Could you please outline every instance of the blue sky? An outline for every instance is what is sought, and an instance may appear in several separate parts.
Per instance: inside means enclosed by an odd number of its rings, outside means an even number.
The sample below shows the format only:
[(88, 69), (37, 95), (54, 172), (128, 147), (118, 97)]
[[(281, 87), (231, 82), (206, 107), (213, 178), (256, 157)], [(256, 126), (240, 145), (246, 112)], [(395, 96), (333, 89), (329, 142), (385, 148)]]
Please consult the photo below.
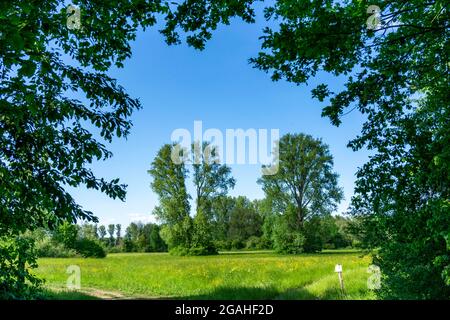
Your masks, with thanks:
[[(279, 129), (281, 135), (290, 132), (303, 132), (322, 139), (329, 145), (335, 161), (335, 171), (340, 174), (339, 184), (344, 188), (346, 200), (342, 202), (337, 213), (345, 211), (353, 191), (356, 170), (369, 158), (366, 151), (354, 152), (346, 147), (347, 142), (359, 133), (363, 117), (355, 111), (345, 117), (342, 125), (338, 128), (331, 125), (328, 119), (320, 117), (322, 104), (311, 98), (310, 89), (324, 81), (335, 91), (342, 86), (343, 80), (322, 73), (306, 85), (298, 86), (283, 81), (271, 82), (270, 76), (248, 64), (248, 58), (256, 56), (260, 46), (261, 24), (248, 25), (236, 20), (229, 26), (223, 26), (218, 29), (204, 51), (197, 51), (185, 45), (167, 47), (156, 27), (139, 33), (136, 41), (132, 45), (133, 57), (125, 62), (125, 68), (109, 72), (132, 95), (141, 99), (143, 109), (134, 113), (132, 119), (134, 126), (127, 140), (120, 138), (107, 147), (115, 154), (110, 160), (92, 164), (95, 174), (108, 178), (120, 178), (121, 182), (128, 184), (127, 201), (111, 200), (99, 192), (82, 189), (71, 190), (74, 197), (85, 209), (93, 211), (99, 218), (101, 224), (119, 223), (126, 225), (133, 221), (154, 221), (151, 212), (157, 203), (157, 198), (150, 188), (151, 177), (146, 173), (160, 146), (170, 142), (171, 133), (176, 129), (183, 128), (193, 131), (194, 120), (202, 120), (204, 129), (217, 128), (221, 130), (241, 128), (246, 129), (252, 128)], [(260, 174), (260, 167), (253, 165), (233, 165), (232, 170), (237, 183), (231, 195), (245, 195), (251, 199), (262, 198), (264, 193), (256, 182)]]

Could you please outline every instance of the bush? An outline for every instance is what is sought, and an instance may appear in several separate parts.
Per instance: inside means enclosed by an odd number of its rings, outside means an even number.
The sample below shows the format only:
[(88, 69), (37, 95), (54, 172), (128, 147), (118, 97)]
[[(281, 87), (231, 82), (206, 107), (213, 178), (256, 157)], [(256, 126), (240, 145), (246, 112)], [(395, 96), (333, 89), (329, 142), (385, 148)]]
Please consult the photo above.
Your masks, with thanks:
[(354, 248), (361, 248), (362, 246), (362, 244), (360, 240), (355, 240), (357, 239), (353, 240), (352, 239), (351, 247)]
[(107, 252), (110, 253), (120, 253), (124, 252), (124, 247), (122, 246), (113, 246), (115, 247), (111, 247), (107, 248)]
[(289, 232), (284, 234), (280, 234), (274, 238), (274, 250), (279, 253), (288, 254), (299, 254), (303, 252), (303, 245), (305, 241), (305, 237), (301, 233)]
[(240, 240), (239, 239), (235, 239), (231, 241), (231, 248), (235, 250), (239, 250), (244, 248), (245, 247), (244, 243)]
[(82, 256), (86, 258), (90, 257), (97, 258), (102, 258), (106, 257), (106, 252), (103, 246), (98, 241), (89, 239), (80, 239), (76, 241), (75, 246), (75, 250)]
[(284, 220), (283, 217), (279, 217), (273, 229), (272, 238), (273, 236), (273, 246), (275, 251), (279, 253), (288, 254), (298, 254), (303, 252), (303, 247), (305, 240), (305, 238), (303, 234), (297, 231), (292, 231)]
[(215, 246), (211, 245), (213, 246), (205, 247), (191, 247), (189, 250), (189, 255), (193, 256), (197, 256), (212, 255), (218, 254), (218, 252)]
[(252, 236), (248, 239), (247, 239), (245, 247), (248, 249), (260, 250), (265, 248), (265, 246), (264, 239), (261, 237)]
[(205, 247), (196, 247), (186, 248), (181, 246), (177, 246), (177, 247), (172, 248), (168, 251), (171, 255), (182, 256), (196, 256), (213, 255), (218, 254), (218, 252), (215, 246)]
[(214, 240), (215, 247), (219, 250), (225, 250), (227, 251), (232, 249), (232, 245), (231, 241), (227, 240), (216, 240), (215, 242)]
[(2, 235), (0, 238), (0, 300), (31, 299), (36, 298), (41, 288), (43, 282), (30, 272), (30, 268), (37, 268), (36, 257), (36, 253), (34, 249), (34, 240), (30, 238), (19, 236), (6, 236)]
[(336, 249), (335, 244), (333, 243), (326, 243), (323, 245), (323, 249), (329, 250)]
[(75, 250), (66, 248), (63, 244), (51, 240), (50, 238), (46, 237), (41, 240), (37, 241), (35, 245), (37, 257), (58, 258), (66, 258), (73, 257), (77, 256), (77, 252)]
[(171, 255), (180, 256), (185, 256), (190, 255), (189, 253), (189, 249), (181, 246), (177, 246), (170, 249), (169, 252)]

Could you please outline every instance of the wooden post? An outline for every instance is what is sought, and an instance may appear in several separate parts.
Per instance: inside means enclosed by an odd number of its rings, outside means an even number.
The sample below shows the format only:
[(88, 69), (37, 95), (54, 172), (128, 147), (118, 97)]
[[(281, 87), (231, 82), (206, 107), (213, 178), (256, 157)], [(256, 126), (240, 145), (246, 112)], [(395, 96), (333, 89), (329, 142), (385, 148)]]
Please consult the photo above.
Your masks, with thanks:
[(338, 275), (341, 291), (342, 295), (344, 296), (345, 289), (344, 286), (343, 273), (343, 269), (342, 265), (338, 264), (335, 267), (335, 272), (339, 274)]

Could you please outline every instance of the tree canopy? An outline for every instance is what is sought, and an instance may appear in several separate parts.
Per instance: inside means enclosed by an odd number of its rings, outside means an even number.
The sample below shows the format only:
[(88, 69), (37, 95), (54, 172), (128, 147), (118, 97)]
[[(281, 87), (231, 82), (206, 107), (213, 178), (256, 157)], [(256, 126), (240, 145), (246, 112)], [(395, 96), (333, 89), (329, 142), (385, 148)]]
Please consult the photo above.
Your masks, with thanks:
[(343, 191), (338, 185), (338, 175), (333, 170), (333, 158), (327, 146), (320, 140), (304, 134), (286, 134), (279, 140), (279, 160), (277, 173), (273, 175), (263, 175), (259, 180), (267, 200), (270, 204), (272, 213), (275, 218), (272, 222), (274, 226), (272, 235), (276, 250), (285, 253), (298, 253), (304, 251), (314, 252), (322, 250), (322, 243), (318, 218), (331, 215), (337, 208), (337, 206), (343, 198)]
[(298, 226), (302, 226), (305, 221), (316, 215), (323, 215), (330, 214), (336, 210), (338, 204), (343, 198), (343, 191), (338, 185), (338, 177), (337, 173), (333, 172), (333, 159), (327, 146), (321, 140), (315, 139), (308, 135), (300, 134), (287, 134), (280, 139), (279, 144), (279, 167), (278, 172), (274, 175), (264, 175), (259, 181), (267, 197), (273, 204), (274, 208), (282, 213), (288, 211), (288, 207), (293, 207), (296, 217), (296, 222)]
[[(205, 142), (204, 144), (194, 143), (189, 150), (180, 149), (178, 145), (165, 144), (159, 151), (148, 172), (152, 177), (151, 189), (158, 195), (160, 203), (153, 213), (165, 224), (163, 231), (167, 243), (172, 251), (182, 254), (203, 254), (216, 252), (213, 243), (213, 204), (215, 200), (225, 196), (230, 189), (234, 187), (236, 181), (231, 175), (231, 170), (227, 165), (219, 163), (216, 149), (209, 143)], [(192, 178), (192, 183), (195, 190), (194, 200), (195, 204), (195, 217), (191, 217), (189, 200), (193, 198), (187, 191), (188, 178)]]

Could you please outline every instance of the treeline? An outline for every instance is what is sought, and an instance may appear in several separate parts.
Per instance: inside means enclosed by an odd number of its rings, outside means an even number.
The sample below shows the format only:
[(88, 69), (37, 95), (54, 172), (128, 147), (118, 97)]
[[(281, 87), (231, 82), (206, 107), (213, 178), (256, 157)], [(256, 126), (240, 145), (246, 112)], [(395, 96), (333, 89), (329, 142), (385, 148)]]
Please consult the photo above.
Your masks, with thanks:
[(156, 224), (150, 223), (144, 224), (140, 222), (132, 223), (127, 227), (125, 236), (123, 240), (123, 245), (120, 249), (124, 252), (163, 252), (167, 251), (167, 246), (160, 236), (160, 226)]
[[(213, 203), (212, 214), (212, 226), (211, 231), (212, 243), (217, 250), (275, 250), (281, 253), (315, 252), (324, 249), (334, 249), (354, 247), (358, 242), (351, 232), (352, 220), (340, 216), (327, 216), (314, 218), (306, 224), (305, 233), (301, 239), (301, 243), (294, 241), (287, 231), (283, 229), (279, 221), (282, 217), (267, 209), (267, 200), (251, 200), (242, 196), (237, 197), (221, 196)], [(38, 257), (74, 257), (78, 256), (103, 258), (108, 253), (135, 252), (168, 252), (168, 246), (161, 237), (162, 226), (152, 223), (133, 222), (127, 227), (123, 236), (121, 224), (100, 225), (90, 224), (77, 225), (65, 223), (52, 232), (40, 228), (31, 233), (27, 233), (28, 237), (33, 238)]]
[(32, 232), (27, 232), (25, 236), (34, 240), (36, 253), (38, 257), (77, 257), (75, 256), (102, 258), (108, 253), (131, 252), (162, 252), (167, 251), (167, 247), (160, 236), (160, 226), (151, 223), (145, 224), (139, 222), (137, 223), (132, 223), (126, 228), (124, 237), (122, 237), (122, 226), (119, 224), (109, 224), (108, 226), (92, 224), (85, 224), (81, 225), (65, 223), (56, 228), (53, 232), (43, 229), (38, 229)]
[(295, 242), (287, 230), (283, 230), (283, 215), (275, 213), (271, 210), (267, 200), (256, 200), (252, 201), (242, 196), (236, 198), (223, 196), (217, 199), (212, 206), (213, 217), (212, 228), (215, 247), (222, 250), (251, 249), (249, 250), (272, 249), (284, 254), (285, 253), (315, 252), (325, 249), (347, 248), (357, 245), (358, 241), (351, 233), (352, 220), (339, 216), (328, 215), (314, 218), (306, 223), (301, 242)]

